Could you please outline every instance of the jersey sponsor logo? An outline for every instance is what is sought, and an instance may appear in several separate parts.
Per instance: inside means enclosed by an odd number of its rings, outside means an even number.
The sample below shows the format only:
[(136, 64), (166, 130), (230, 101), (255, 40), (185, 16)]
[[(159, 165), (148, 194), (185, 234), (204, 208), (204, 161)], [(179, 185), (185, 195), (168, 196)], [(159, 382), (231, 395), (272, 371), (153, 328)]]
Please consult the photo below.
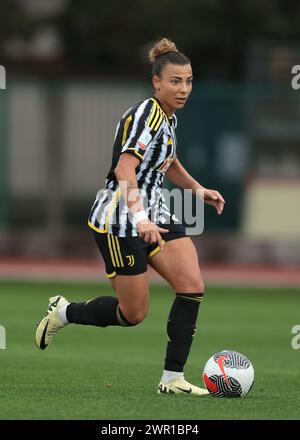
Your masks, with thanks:
[(162, 164), (159, 168), (158, 170), (163, 173), (165, 173), (171, 164), (174, 158), (174, 156), (170, 155)]
[(146, 150), (146, 149), (148, 145), (152, 139), (152, 135), (148, 131), (144, 131), (140, 137), (137, 142), (137, 144), (142, 150)]

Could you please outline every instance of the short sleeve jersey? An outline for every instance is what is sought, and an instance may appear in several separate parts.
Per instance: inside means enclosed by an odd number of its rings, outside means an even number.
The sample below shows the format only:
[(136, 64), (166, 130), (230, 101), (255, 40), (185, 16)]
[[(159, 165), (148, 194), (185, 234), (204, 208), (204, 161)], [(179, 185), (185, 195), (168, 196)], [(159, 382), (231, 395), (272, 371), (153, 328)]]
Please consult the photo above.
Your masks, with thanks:
[(99, 232), (106, 232), (113, 233), (121, 237), (138, 235), (136, 228), (132, 220), (132, 216), (126, 203), (121, 196), (118, 182), (114, 172), (121, 154), (130, 154), (135, 156), (140, 162), (136, 170), (136, 177), (142, 202), (150, 220), (157, 224), (170, 224), (174, 222), (174, 218), (171, 214), (165, 200), (162, 190), (164, 176), (171, 163), (176, 155), (176, 136), (175, 132), (177, 124), (176, 115), (169, 118), (163, 110), (157, 97), (152, 97), (141, 102), (132, 107), (124, 113), (116, 128), (111, 167), (106, 179), (105, 188), (99, 190), (89, 216), (89, 226)]

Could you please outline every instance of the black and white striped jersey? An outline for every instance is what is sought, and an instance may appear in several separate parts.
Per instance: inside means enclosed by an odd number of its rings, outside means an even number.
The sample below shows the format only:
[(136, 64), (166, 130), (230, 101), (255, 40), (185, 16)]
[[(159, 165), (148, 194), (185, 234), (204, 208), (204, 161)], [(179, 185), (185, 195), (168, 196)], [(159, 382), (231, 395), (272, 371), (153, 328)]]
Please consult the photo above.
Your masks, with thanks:
[(177, 219), (171, 214), (162, 191), (162, 187), (165, 173), (176, 155), (176, 136), (175, 131), (177, 124), (175, 114), (170, 118), (166, 115), (156, 97), (152, 97), (137, 104), (124, 113), (116, 128), (111, 167), (106, 179), (105, 188), (98, 191), (96, 198), (91, 210), (88, 223), (90, 227), (99, 232), (105, 233), (109, 232), (121, 237), (138, 235), (136, 228), (132, 221), (132, 216), (125, 201), (121, 196), (118, 182), (114, 173), (115, 168), (121, 154), (125, 153), (133, 155), (139, 159), (140, 163), (136, 169), (137, 182), (142, 202), (150, 220), (157, 224), (171, 224)]

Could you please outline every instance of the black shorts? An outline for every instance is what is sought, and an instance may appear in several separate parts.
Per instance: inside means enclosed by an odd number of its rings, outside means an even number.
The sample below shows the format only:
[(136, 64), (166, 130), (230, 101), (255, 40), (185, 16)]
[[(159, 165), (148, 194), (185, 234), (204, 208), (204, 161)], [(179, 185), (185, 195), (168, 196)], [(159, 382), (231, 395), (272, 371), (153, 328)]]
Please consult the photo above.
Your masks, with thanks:
[[(148, 243), (138, 237), (118, 237), (117, 235), (106, 233), (99, 233), (94, 231), (95, 240), (105, 263), (107, 277), (112, 278), (118, 275), (135, 275), (143, 273), (147, 271), (148, 259), (155, 255), (159, 250), (158, 243)], [(165, 242), (176, 239), (181, 238), (186, 236), (184, 226), (176, 224), (172, 225), (160, 225), (164, 228), (169, 229), (168, 233), (162, 235), (162, 237)]]

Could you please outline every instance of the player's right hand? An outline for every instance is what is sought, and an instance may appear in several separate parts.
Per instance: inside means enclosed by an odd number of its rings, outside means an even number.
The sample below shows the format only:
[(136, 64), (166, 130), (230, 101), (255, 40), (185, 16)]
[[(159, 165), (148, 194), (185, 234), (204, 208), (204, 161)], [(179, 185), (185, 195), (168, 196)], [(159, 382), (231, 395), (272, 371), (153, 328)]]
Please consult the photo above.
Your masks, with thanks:
[(164, 229), (158, 226), (153, 223), (148, 219), (147, 219), (139, 221), (136, 226), (138, 231), (139, 237), (143, 239), (146, 242), (150, 243), (154, 243), (158, 242), (160, 249), (162, 250), (164, 246), (164, 242), (161, 235), (170, 231), (168, 229)]

